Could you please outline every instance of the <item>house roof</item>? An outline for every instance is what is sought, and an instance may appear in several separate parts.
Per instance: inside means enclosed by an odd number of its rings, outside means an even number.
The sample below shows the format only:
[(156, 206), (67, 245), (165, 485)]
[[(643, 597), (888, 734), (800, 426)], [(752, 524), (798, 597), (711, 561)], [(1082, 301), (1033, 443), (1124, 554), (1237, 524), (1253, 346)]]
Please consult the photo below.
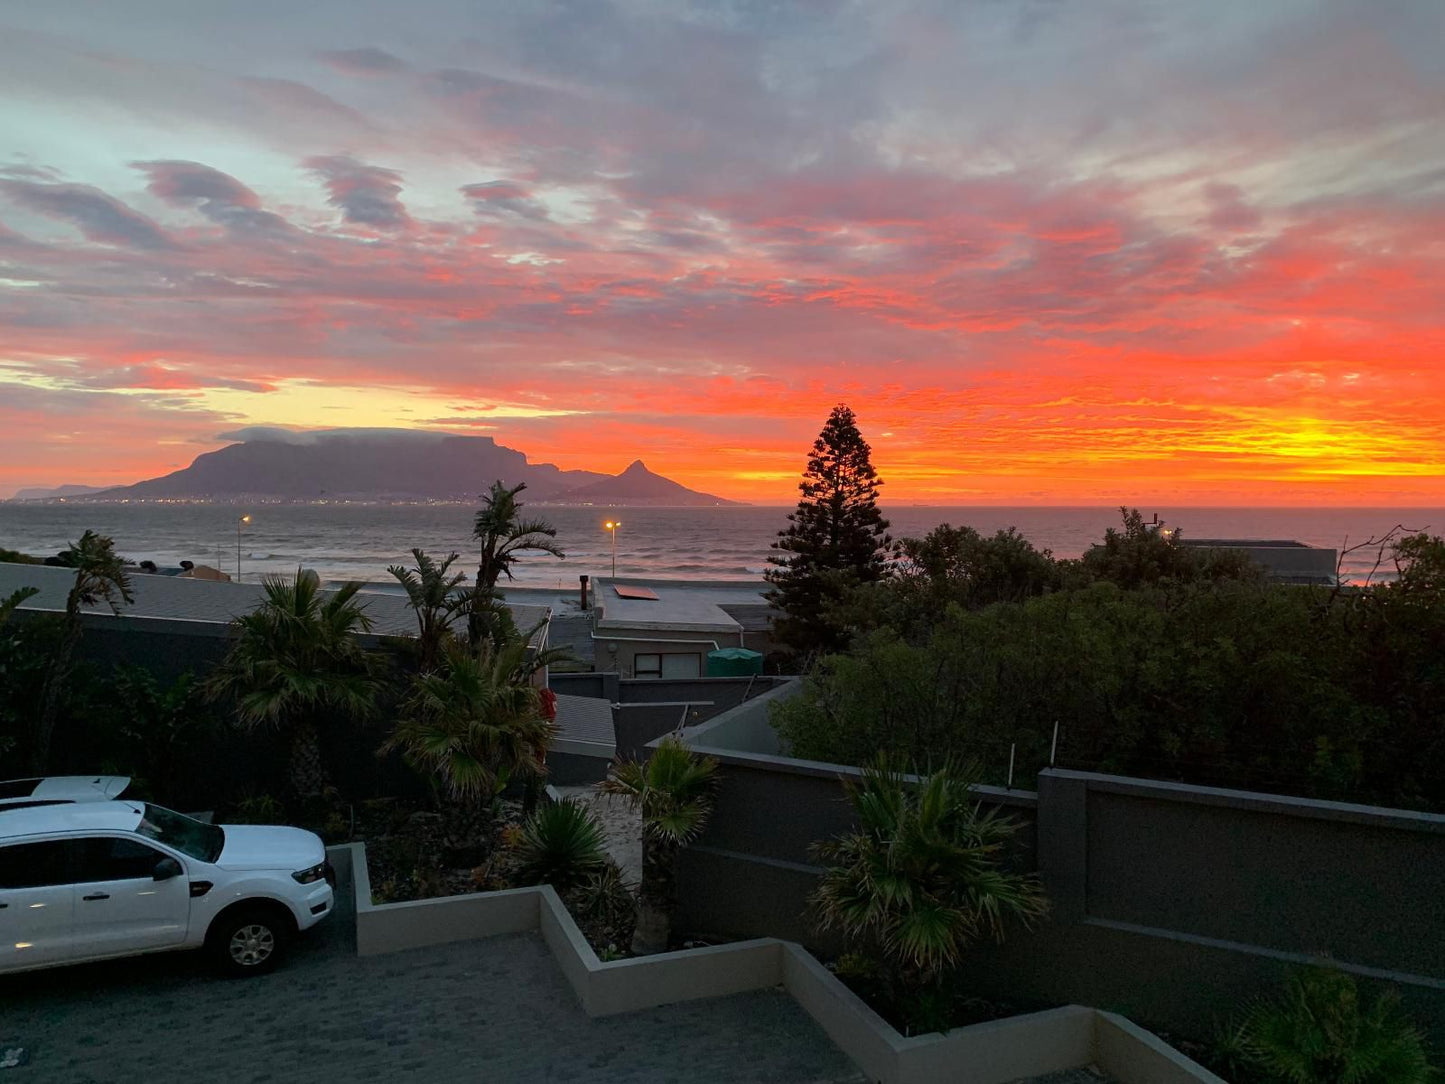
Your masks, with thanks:
[(625, 598), (620, 596), (611, 582), (599, 585), (596, 597), (596, 628), (598, 632), (630, 630), (702, 632), (737, 636), (743, 631), (743, 626), (723, 609), (706, 591), (668, 586), (656, 588), (656, 599)]
[[(130, 577), (134, 603), (121, 606), (118, 616), (104, 603), (82, 606), (83, 612), (96, 615), (183, 622), (196, 631), (223, 632), (233, 619), (256, 608), (265, 592), (262, 583), (217, 581), (133, 571)], [(63, 612), (75, 576), (72, 568), (0, 562), (0, 599), (27, 585), (40, 589), (38, 594), (26, 600), (20, 608), (27, 611)], [(403, 593), (363, 589), (356, 597), (374, 623), (373, 636), (414, 636), (417, 620)], [(550, 612), (545, 606), (509, 606), (518, 629), (523, 633), (546, 620)], [(532, 639), (533, 647), (545, 643), (545, 626)]]

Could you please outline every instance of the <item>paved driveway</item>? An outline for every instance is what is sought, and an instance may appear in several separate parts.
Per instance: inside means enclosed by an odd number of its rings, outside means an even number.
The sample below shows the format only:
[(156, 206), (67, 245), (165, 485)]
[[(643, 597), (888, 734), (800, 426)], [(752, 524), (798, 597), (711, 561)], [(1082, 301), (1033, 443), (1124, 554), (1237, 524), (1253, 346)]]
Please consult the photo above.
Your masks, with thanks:
[(737, 1082), (825, 1082), (862, 1080), (857, 1071), (788, 996), (770, 991), (671, 1006), (596, 1021), (585, 1016), (540, 938), (530, 933), (362, 959), (354, 956), (348, 933), (352, 917), (337, 909), (274, 975), (246, 980), (217, 979), (194, 954), (175, 954), (0, 978), (0, 1045), (22, 1044), (30, 1053), (30, 1065), (0, 1072), (0, 1084), (134, 1084), (138, 1082), (436, 1081)]

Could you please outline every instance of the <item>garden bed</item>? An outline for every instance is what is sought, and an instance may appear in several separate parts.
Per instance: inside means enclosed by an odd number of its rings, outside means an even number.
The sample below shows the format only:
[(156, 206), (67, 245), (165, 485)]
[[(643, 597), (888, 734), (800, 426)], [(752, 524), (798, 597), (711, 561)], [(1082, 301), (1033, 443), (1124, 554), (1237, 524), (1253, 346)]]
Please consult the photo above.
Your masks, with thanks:
[(967, 990), (962, 983), (955, 981), (923, 994), (899, 986), (891, 979), (886, 965), (855, 953), (840, 955), (823, 963), (827, 969), (902, 1035), (920, 1035), (1029, 1014), (1059, 1007), (1057, 1002), (1006, 1000), (981, 997)]

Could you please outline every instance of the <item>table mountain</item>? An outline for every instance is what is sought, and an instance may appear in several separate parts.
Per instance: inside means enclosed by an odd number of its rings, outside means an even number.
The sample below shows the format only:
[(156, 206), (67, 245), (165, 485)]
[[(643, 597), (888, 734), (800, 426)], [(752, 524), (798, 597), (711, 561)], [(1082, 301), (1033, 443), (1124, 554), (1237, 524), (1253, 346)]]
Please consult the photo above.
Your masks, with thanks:
[(94, 494), (91, 499), (187, 499), (206, 500), (267, 499), (304, 501), (346, 499), (474, 499), (498, 478), (509, 485), (525, 481), (529, 502), (598, 503), (626, 499), (655, 504), (702, 504), (729, 503), (688, 489), (635, 463), (616, 478), (592, 471), (565, 471), (549, 463), (531, 463), (525, 453), (496, 443), (493, 438), (404, 430), (334, 430), (308, 433), (264, 433), (200, 455), (186, 468), (152, 479)]

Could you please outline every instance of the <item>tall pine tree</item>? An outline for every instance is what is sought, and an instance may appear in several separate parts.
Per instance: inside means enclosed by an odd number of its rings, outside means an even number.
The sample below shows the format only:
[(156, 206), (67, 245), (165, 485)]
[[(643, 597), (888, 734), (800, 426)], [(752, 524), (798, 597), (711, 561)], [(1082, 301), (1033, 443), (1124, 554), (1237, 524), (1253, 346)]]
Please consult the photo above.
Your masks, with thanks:
[(854, 585), (879, 580), (886, 574), (891, 540), (887, 524), (876, 504), (876, 491), (882, 483), (871, 462), (870, 447), (859, 432), (853, 412), (845, 405), (836, 406), (814, 444), (800, 489), (802, 498), (771, 548), (767, 598), (781, 613), (773, 622), (773, 638), (792, 653), (805, 657), (846, 648), (847, 631), (829, 618), (830, 603)]

